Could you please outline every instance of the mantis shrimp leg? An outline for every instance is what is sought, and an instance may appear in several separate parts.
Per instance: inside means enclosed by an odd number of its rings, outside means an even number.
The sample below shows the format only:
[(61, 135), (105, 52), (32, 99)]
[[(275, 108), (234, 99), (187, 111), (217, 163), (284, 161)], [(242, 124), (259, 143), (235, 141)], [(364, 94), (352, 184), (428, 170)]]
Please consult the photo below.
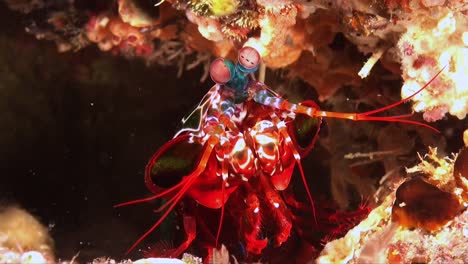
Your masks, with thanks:
[(276, 125), (280, 133), (285, 140), (286, 143), (293, 153), (293, 155), (298, 165), (303, 183), (314, 213), (314, 220), (316, 224), (318, 224), (315, 212), (316, 212), (315, 207), (311, 193), (307, 183), (306, 179), (302, 166), (301, 161), (301, 157), (292, 140), (287, 131), (285, 123), (281, 121), (277, 115), (273, 113), (271, 116), (273, 121)]
[[(177, 189), (181, 189), (162, 207), (168, 207), (168, 208), (155, 224), (142, 235), (140, 237), (127, 251), (126, 254), (128, 254), (142, 241), (159, 226), (174, 208), (182, 198), (187, 191), (192, 185), (197, 178), (202, 174), (206, 167), (209, 159), (214, 148), (219, 141), (218, 137), (212, 136), (208, 140), (199, 162), (197, 166), (193, 172), (186, 176), (180, 183), (169, 189), (163, 192), (157, 194), (151, 197), (128, 202), (116, 205), (115, 207), (119, 207), (137, 203), (141, 203), (158, 198), (165, 194), (176, 191)], [(158, 157), (158, 154), (164, 150), (164, 147), (161, 151), (157, 153), (149, 163), (147, 167), (145, 173), (145, 177), (148, 185), (150, 175), (150, 171), (155, 162)], [(188, 244), (187, 247), (194, 238), (194, 236), (190, 236), (191, 231), (189, 231), (187, 240)], [(184, 225), (185, 228), (185, 222)]]
[(183, 217), (183, 226), (186, 236), (185, 240), (176, 248), (168, 248), (161, 252), (160, 248), (157, 244), (149, 250), (143, 252), (146, 257), (152, 257), (154, 256), (168, 258), (173, 258), (178, 256), (184, 253), (188, 248), (196, 237), (196, 231), (197, 233), (196, 224), (196, 218), (193, 216), (187, 215)]
[(289, 238), (292, 226), (292, 223), (289, 210), (282, 198), (278, 193), (273, 187), (270, 181), (263, 174), (259, 176), (261, 185), (263, 190), (265, 194), (265, 198), (268, 209), (272, 212), (272, 216), (276, 219), (273, 221), (279, 230), (276, 232), (275, 241), (275, 246), (277, 247), (282, 245)]
[(247, 195), (245, 201), (247, 208), (243, 212), (240, 217), (240, 226), (239, 231), (241, 235), (245, 239), (246, 247), (246, 251), (257, 255), (261, 253), (263, 249), (267, 246), (268, 241), (266, 238), (262, 239), (258, 239), (259, 236), (262, 229), (261, 224), (262, 220), (261, 215), (260, 201), (254, 189), (249, 187), (246, 188)]

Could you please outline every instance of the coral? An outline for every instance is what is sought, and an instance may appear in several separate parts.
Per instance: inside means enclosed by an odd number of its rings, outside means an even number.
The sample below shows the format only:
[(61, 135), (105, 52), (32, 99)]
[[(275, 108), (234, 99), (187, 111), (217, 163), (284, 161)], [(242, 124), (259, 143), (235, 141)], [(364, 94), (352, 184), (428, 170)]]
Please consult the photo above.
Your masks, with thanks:
[(258, 27), (258, 12), (254, 10), (244, 9), (246, 10), (241, 10), (235, 14), (231, 16), (225, 18), (222, 20), (226, 20), (226, 23), (232, 24), (232, 25), (240, 28), (249, 29), (254, 29)]
[(130, 24), (130, 26), (135, 27), (147, 27), (152, 25), (155, 21), (139, 7), (138, 7), (134, 1), (128, 0), (118, 0), (118, 12), (123, 22)]
[(418, 229), (414, 230), (401, 230), (395, 234), (395, 238), (389, 246), (387, 256), (388, 262), (393, 263), (397, 262), (401, 263), (414, 262), (423, 260), (427, 262), (436, 263), (464, 263), (468, 260), (465, 252), (468, 239), (463, 233), (463, 230), (467, 228), (468, 213), (466, 211), (455, 218), (444, 228), (434, 234), (430, 234)]
[(189, 1), (185, 4), (180, 1), (175, 4), (179, 9), (184, 10), (189, 21), (197, 24), (199, 32), (208, 39), (216, 42), (226, 38), (235, 41), (241, 41), (246, 39), (248, 34), (253, 30), (258, 27), (258, 13), (250, 3), (246, 1), (239, 1), (235, 0), (225, 1), (212, 0), (208, 1), (200, 1)]
[(417, 165), (406, 170), (409, 173), (422, 173), (427, 181), (432, 184), (444, 191), (456, 194), (459, 198), (460, 201), (464, 200), (460, 197), (461, 191), (457, 187), (454, 175), (454, 165), (455, 159), (447, 157), (439, 157), (436, 148), (429, 148), (429, 153), (422, 157), (420, 155), (420, 163)]
[(251, 38), (246, 41), (245, 45), (254, 47), (259, 51), (262, 56), (263, 61), (271, 67), (275, 68), (284, 67), (292, 63), (298, 59), (302, 51), (301, 43), (302, 43), (303, 34), (292, 27), (296, 24), (297, 9), (296, 6), (285, 3), (280, 3), (272, 5), (267, 1), (264, 3), (257, 3), (265, 8), (265, 13), (261, 14), (259, 17), (258, 23), (261, 29), (260, 36)]
[[(201, 258), (192, 255), (185, 252), (182, 258), (183, 259), (169, 258), (144, 258), (132, 261), (133, 260), (129, 260), (117, 261), (116, 260), (104, 257), (94, 259), (92, 262), (94, 264), (117, 264), (115, 263), (124, 264), (201, 264), (202, 262)], [(73, 260), (69, 262), (73, 264)]]
[(99, 48), (104, 51), (114, 50), (122, 53), (128, 56), (144, 56), (150, 54), (153, 49), (153, 44), (149, 39), (136, 28), (126, 23), (118, 17), (113, 17), (105, 14), (97, 16), (90, 20), (89, 25), (88, 23), (86, 34), (89, 40), (98, 44)]
[[(399, 72), (395, 63), (400, 63), (404, 81), (402, 96), (407, 96), (426, 83), (441, 69), (446, 68), (426, 91), (413, 98), (415, 111), (424, 113), (424, 118), (428, 121), (441, 120), (447, 112), (463, 120), (468, 110), (468, 91), (462, 83), (466, 82), (468, 53), (468, 26), (463, 4), (456, 1), (434, 0), (391, 0), (379, 1), (370, 6), (359, 1), (324, 1), (260, 0), (256, 1), (184, 0), (167, 1), (156, 7), (142, 1), (118, 0), (118, 13), (109, 10), (92, 15), (84, 28), (79, 30), (83, 19), (74, 5), (70, 4), (67, 11), (50, 15), (48, 21), (55, 30), (43, 30), (39, 27), (30, 26), (29, 31), (39, 37), (56, 40), (61, 50), (78, 49), (86, 46), (88, 40), (95, 43), (103, 50), (112, 50), (128, 57), (154, 58), (153, 52), (160, 47), (154, 45), (154, 40), (181, 39), (186, 32), (191, 32), (189, 38), (185, 38), (184, 44), (198, 52), (208, 51), (218, 56), (219, 41), (223, 46), (238, 47), (242, 45), (250, 45), (258, 49), (269, 67), (280, 68), (291, 65), (292, 76), (301, 77), (320, 91), (320, 95), (325, 99), (343, 85), (358, 86), (362, 84), (356, 79), (356, 65), (347, 63), (334, 65), (332, 60), (350, 58), (350, 54), (330, 53), (329, 46), (339, 31), (360, 51), (373, 55), (360, 73), (362, 77), (367, 76), (375, 63), (379, 60), (393, 71)], [(54, 2), (46, 4), (42, 0), (31, 3), (7, 1), (11, 8), (27, 13), (60, 4)], [(194, 44), (190, 39), (196, 35), (187, 20), (196, 24), (199, 32), (204, 38), (211, 41)], [(311, 76), (327, 76), (323, 84), (316, 80), (311, 80)], [(175, 9), (182, 10), (186, 20), (182, 19)], [(303, 51), (310, 51), (314, 55), (302, 57)], [(315, 67), (304, 67), (315, 63)], [(341, 72), (338, 77), (333, 72)]]
[[(14, 263), (29, 264), (42, 263), (46, 263), (47, 261), (45, 256), (39, 252), (35, 251), (22, 252), (18, 252), (14, 250), (9, 250), (2, 248), (0, 248), (0, 262), (3, 263)], [(48, 261), (54, 260), (50, 258), (49, 257)]]
[[(15, 207), (7, 207), (5, 208), (0, 208), (0, 263), (18, 263), (25, 264), (48, 263), (55, 263), (55, 258), (53, 250), (54, 243), (46, 227), (42, 225), (39, 221), (25, 210)], [(91, 263), (122, 263), (127, 264), (134, 263), (147, 264), (145, 263), (158, 264), (178, 263), (185, 264), (202, 264), (201, 258), (185, 253), (181, 259), (157, 258), (140, 259), (135, 261), (125, 260), (118, 262), (112, 259), (104, 257), (95, 259)], [(63, 261), (59, 263), (75, 263), (75, 259), (79, 254), (69, 261)]]
[(468, 89), (466, 85), (468, 73), (468, 41), (466, 37), (468, 33), (468, 21), (463, 13), (451, 11), (448, 7), (437, 11), (431, 17), (423, 13), (414, 14), (418, 19), (412, 19), (411, 23), (406, 25), (407, 31), (401, 37), (398, 43), (405, 83), (402, 89), (402, 97), (406, 97), (431, 80), (439, 70), (444, 69), (440, 75), (427, 90), (413, 98), (414, 104), (413, 109), (418, 112), (424, 112), (424, 119), (432, 122), (442, 119), (447, 112), (463, 120), (468, 112)]
[(457, 196), (451, 193), (442, 191), (438, 188), (418, 178), (404, 182), (396, 191), (396, 198), (392, 210), (392, 222), (398, 222), (401, 226), (425, 229), (429, 231), (434, 231), (438, 230), (457, 215), (461, 208)]
[(207, 1), (188, 1), (188, 3), (181, 3), (177, 6), (179, 6), (179, 9), (184, 9), (186, 4), (187, 9), (194, 13), (198, 16), (207, 16), (211, 15), (210, 9), (209, 5)]
[(468, 147), (468, 129), (464, 131), (463, 136), (463, 140), (466, 147)]
[(216, 16), (227, 16), (232, 14), (236, 12), (240, 4), (238, 0), (207, 0), (209, 8), (212, 14)]
[[(312, 86), (316, 88), (319, 95), (319, 100), (322, 101), (327, 99), (335, 93), (340, 88), (344, 85), (357, 85), (361, 82), (359, 78), (356, 74), (359, 64), (345, 55), (355, 51), (350, 48), (346, 48), (341, 51), (335, 52), (328, 48), (322, 48), (315, 56), (312, 52), (305, 51), (291, 67), (290, 76), (297, 76), (303, 79)], [(322, 76), (319, 78), (315, 77), (317, 76)]]
[(421, 258), (428, 262), (454, 262), (465, 263), (468, 259), (466, 259), (466, 246), (468, 242), (468, 238), (463, 234), (463, 230), (467, 228), (468, 213), (467, 211), (456, 217), (445, 227), (435, 234), (431, 234), (419, 229), (411, 230), (402, 229), (395, 224), (391, 224), (389, 220), (391, 213), (391, 206), (393, 198), (390, 196), (378, 207), (372, 211), (366, 219), (357, 226), (348, 232), (346, 236), (327, 244), (316, 262), (317, 263), (406, 263), (414, 261)]
[[(400, 62), (405, 82), (402, 91), (403, 98), (426, 83), (445, 65), (444, 70), (428, 89), (414, 98), (416, 112), (424, 112), (424, 118), (428, 121), (440, 120), (447, 112), (461, 119), (465, 117), (468, 107), (467, 89), (463, 85), (467, 71), (465, 66), (468, 55), (467, 46), (468, 38), (466, 16), (462, 11), (463, 5), (453, 1), (405, 0), (380, 1), (371, 7), (358, 1), (332, 1), (316, 2), (281, 0), (273, 1), (267, 0), (249, 1), (189, 0), (167, 1), (156, 7), (147, 6), (132, 0), (118, 0), (118, 13), (102, 12), (91, 17), (82, 35), (78, 29), (75, 39), (69, 41), (54, 34), (48, 37), (57, 39), (62, 50), (81, 48), (86, 45), (85, 35), (103, 50), (118, 50), (126, 56), (152, 57), (152, 51), (159, 48), (152, 43), (155, 39), (165, 40), (179, 38), (189, 31), (191, 37), (196, 37), (189, 24), (170, 20), (177, 16), (173, 7), (184, 12), (187, 19), (196, 25), (201, 35), (210, 41), (202, 44), (184, 43), (200, 52), (208, 50), (217, 56), (216, 46), (229, 40), (233, 43), (229, 46), (251, 45), (259, 50), (268, 66), (274, 68), (285, 67), (295, 63), (290, 69), (294, 72), (298, 66), (304, 72), (290, 75), (303, 78), (318, 89), (323, 99), (334, 93), (340, 86), (347, 85), (359, 86), (360, 82), (355, 79), (356, 65), (340, 64), (330, 69), (330, 62), (335, 58), (349, 58), (349, 54), (331, 54), (325, 45), (330, 45), (339, 31), (362, 52), (374, 54), (359, 74), (366, 77), (375, 63), (380, 59), (387, 66)], [(309, 79), (315, 75), (328, 76), (330, 71), (344, 71), (338, 68), (344, 68), (350, 72), (340, 76), (345, 77), (342, 82), (332, 74), (325, 82), (329, 85), (323, 85)], [(39, 1), (34, 4), (8, 2), (11, 8), (28, 12), (46, 7), (45, 3)], [(65, 21), (79, 12), (72, 6), (56, 20)], [(313, 57), (307, 55), (302, 59), (303, 50), (313, 52)], [(39, 37), (41, 29), (30, 30)], [(318, 67), (306, 67), (314, 60)], [(119, 29), (111, 31), (107, 23)], [(72, 20), (69, 27), (79, 27)]]
[(19, 262), (24, 263), (41, 263), (54, 260), (53, 246), (53, 242), (48, 232), (47, 228), (42, 225), (36, 218), (24, 210), (16, 207), (0, 208), (0, 263), (15, 263)]
[(388, 239), (382, 239), (382, 237), (389, 237), (393, 232), (384, 229), (395, 229), (391, 227), (386, 227), (389, 221), (388, 220), (391, 214), (391, 210), (389, 210), (393, 197), (389, 196), (380, 206), (372, 210), (366, 219), (365, 219), (359, 224), (348, 232), (344, 237), (333, 241), (325, 245), (325, 246), (319, 257), (316, 259), (316, 263), (353, 263), (348, 261), (358, 258), (363, 249), (358, 247), (367, 241), (371, 241), (370, 234), (376, 234), (380, 237), (372, 242), (379, 241), (377, 244), (370, 243), (374, 245), (378, 245), (378, 249), (388, 243)]
[(222, 40), (223, 36), (221, 28), (221, 24), (217, 21), (212, 19), (201, 16), (197, 16), (196, 14), (189, 10), (187, 10), (186, 15), (189, 20), (190, 21), (198, 26), (198, 30), (201, 34), (204, 37), (209, 40), (217, 42)]
[[(446, 193), (441, 196), (450, 195), (454, 197), (459, 197), (460, 192), (453, 188), (450, 193), (443, 192), (434, 186), (417, 179), (403, 184), (394, 192), (387, 196), (380, 206), (371, 211), (368, 217), (347, 233), (345, 237), (328, 243), (317, 260), (317, 263), (381, 263), (386, 262), (390, 263), (427, 262), (449, 262), (464, 263), (468, 261), (466, 253), (468, 242), (468, 238), (464, 232), (468, 227), (468, 214), (465, 203), (464, 208), (460, 208), (457, 198), (449, 200), (454, 205), (448, 205), (440, 201), (436, 203), (432, 202), (425, 206), (424, 197), (411, 197), (418, 205), (411, 205), (408, 199), (403, 202), (403, 196), (413, 196), (419, 194), (427, 195), (433, 199), (431, 192)], [(448, 206), (443, 211), (448, 209), (452, 212), (447, 214), (445, 220), (437, 225), (436, 232), (432, 227), (430, 232), (421, 228), (407, 229), (401, 226), (408, 223), (401, 223), (401, 208), (405, 208), (407, 205), (413, 215), (415, 210), (421, 210), (425, 207), (427, 211), (422, 213), (420, 221), (429, 221), (431, 215), (439, 218), (437, 208)], [(429, 168), (423, 159), (419, 169), (429, 173), (440, 173), (445, 170), (444, 176), (450, 180), (440, 185), (445, 187), (454, 186), (452, 174), (454, 163), (452, 159), (438, 158), (434, 150), (427, 156), (438, 164)], [(436, 177), (426, 176), (435, 183), (440, 179), (440, 175)], [(422, 226), (419, 224), (409, 224), (413, 226)], [(392, 213), (398, 215), (398, 217), (392, 217)], [(394, 185), (399, 185), (396, 181)]]
[(456, 187), (461, 189), (461, 193), (462, 199), (465, 203), (468, 202), (468, 147), (466, 147), (461, 149), (456, 158), (454, 164), (453, 174), (455, 179)]

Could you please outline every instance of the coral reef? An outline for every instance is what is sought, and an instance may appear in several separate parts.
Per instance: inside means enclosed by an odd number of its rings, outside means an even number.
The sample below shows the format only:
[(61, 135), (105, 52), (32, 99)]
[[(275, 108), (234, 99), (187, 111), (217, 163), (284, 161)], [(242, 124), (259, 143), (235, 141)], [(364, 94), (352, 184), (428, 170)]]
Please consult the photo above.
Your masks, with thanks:
[(453, 173), (455, 178), (456, 187), (459, 188), (458, 192), (460, 192), (461, 190), (463, 202), (468, 202), (468, 147), (464, 147), (457, 155), (457, 156), (456, 160), (454, 164), (454, 169)]
[[(62, 51), (81, 48), (89, 43), (96, 43), (101, 50), (122, 54), (131, 57), (138, 56), (152, 62), (163, 64), (172, 63), (184, 68), (183, 60), (194, 51), (198, 53), (207, 52), (215, 56), (231, 56), (234, 49), (248, 44), (258, 49), (268, 67), (279, 68), (290, 66), (291, 75), (302, 78), (315, 87), (323, 100), (334, 94), (338, 88), (344, 85), (358, 86), (363, 85), (357, 76), (358, 69), (364, 65), (353, 57), (353, 49), (338, 51), (330, 47), (337, 34), (342, 34), (362, 53), (372, 55), (359, 74), (362, 78), (368, 76), (375, 63), (380, 60), (384, 66), (398, 74), (401, 70), (404, 81), (402, 96), (407, 96), (429, 81), (440, 70), (444, 68), (442, 73), (427, 90), (413, 98), (415, 111), (424, 113), (424, 118), (428, 121), (441, 120), (447, 112), (463, 120), (468, 110), (468, 93), (466, 86), (468, 51), (468, 26), (465, 3), (457, 1), (381, 0), (369, 5), (361, 1), (304, 1), (280, 0), (276, 1), (260, 0), (256, 1), (184, 0), (161, 1), (154, 6), (137, 0), (119, 0), (117, 11), (111, 9), (109, 4), (103, 4), (89, 12), (87, 18), (76, 4), (60, 4), (37, 2), (31, 3), (6, 1), (12, 9), (32, 14), (37, 10), (60, 6), (62, 11), (49, 13), (45, 26), (39, 26), (39, 22), (29, 25), (28, 30), (39, 38), (54, 39)], [(173, 42), (179, 42), (179, 49), (164, 49)], [(207, 63), (191, 58), (187, 63), (193, 69), (193, 63)]]
[(468, 89), (466, 85), (468, 73), (468, 20), (465, 14), (447, 8), (434, 10), (430, 17), (424, 12), (418, 12), (414, 14), (413, 22), (406, 26), (407, 31), (402, 35), (397, 45), (400, 55), (405, 83), (402, 89), (402, 97), (407, 96), (429, 81), (439, 69), (444, 69), (441, 74), (430, 88), (413, 99), (415, 103), (413, 109), (418, 112), (424, 112), (424, 119), (432, 122), (442, 119), (447, 112), (463, 120), (468, 112)]
[(419, 178), (415, 178), (405, 182), (397, 189), (395, 201), (392, 210), (392, 222), (398, 222), (400, 226), (411, 228), (418, 228), (429, 231), (437, 231), (449, 221), (451, 220), (459, 213), (461, 206), (455, 194), (443, 191)]
[(54, 262), (55, 260), (53, 249), (53, 241), (48, 232), (47, 228), (40, 223), (36, 218), (24, 210), (16, 207), (9, 207), (5, 208), (0, 208), (0, 263), (37, 263)]
[[(104, 264), (109, 263), (113, 264), (117, 263), (122, 264), (202, 264), (202, 262), (201, 258), (192, 255), (187, 253), (183, 253), (185, 254), (180, 258), (182, 259), (172, 258), (144, 258), (132, 261), (133, 260), (127, 260), (117, 261), (111, 258), (101, 257), (102, 258), (97, 258), (92, 261), (93, 264)], [(74, 262), (72, 260), (70, 264)]]
[[(53, 241), (48, 229), (44, 226), (33, 216), (24, 210), (16, 207), (8, 207), (6, 208), (0, 208), (0, 263), (18, 263), (25, 264), (48, 263), (56, 263), (53, 250)], [(171, 263), (178, 264), (202, 264), (201, 258), (185, 253), (180, 259), (158, 258), (139, 259), (134, 261), (128, 260), (123, 260), (118, 263), (152, 264), (167, 264)], [(95, 259), (91, 262), (96, 264), (103, 263), (116, 263), (118, 262), (112, 259), (103, 257)], [(75, 257), (67, 261), (58, 262), (64, 264), (70, 263), (74, 263), (79, 254), (78, 252)]]
[[(316, 263), (395, 263), (420, 262), (439, 263), (443, 262), (464, 263), (468, 261), (466, 253), (468, 241), (465, 231), (468, 227), (468, 214), (462, 193), (456, 186), (456, 177), (453, 172), (454, 166), (458, 159), (457, 154), (454, 159), (437, 157), (437, 150), (431, 149), (430, 153), (426, 158), (422, 159), (420, 164), (407, 170), (424, 174), (423, 178), (413, 178), (402, 184), (394, 183), (400, 186), (384, 200), (380, 205), (370, 212), (369, 216), (342, 238), (327, 244), (318, 259)], [(429, 166), (429, 161), (438, 164)], [(449, 192), (441, 191), (436, 185)], [(464, 157), (459, 155), (460, 159), (464, 161)], [(437, 203), (433, 199), (438, 199)]]

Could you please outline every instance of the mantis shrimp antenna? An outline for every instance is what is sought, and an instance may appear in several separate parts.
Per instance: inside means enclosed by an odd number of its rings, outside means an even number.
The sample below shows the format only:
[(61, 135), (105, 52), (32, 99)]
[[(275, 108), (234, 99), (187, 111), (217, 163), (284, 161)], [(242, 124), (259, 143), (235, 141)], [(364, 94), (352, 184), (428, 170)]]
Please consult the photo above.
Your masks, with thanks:
[(297, 104), (291, 103), (286, 100), (272, 96), (268, 91), (263, 89), (254, 94), (253, 98), (255, 102), (272, 107), (273, 108), (300, 114), (304, 114), (311, 117), (327, 117), (345, 119), (356, 121), (371, 121), (394, 122), (412, 124), (428, 128), (440, 134), (440, 131), (433, 127), (424, 123), (416, 121), (404, 119), (411, 116), (412, 114), (393, 116), (388, 116), (384, 117), (380, 116), (373, 116), (373, 115), (395, 107), (406, 102), (425, 89), (438, 77), (445, 68), (444, 66), (432, 79), (417, 91), (408, 97), (390, 105), (370, 111), (362, 113), (344, 113), (338, 112), (322, 111), (316, 108)]

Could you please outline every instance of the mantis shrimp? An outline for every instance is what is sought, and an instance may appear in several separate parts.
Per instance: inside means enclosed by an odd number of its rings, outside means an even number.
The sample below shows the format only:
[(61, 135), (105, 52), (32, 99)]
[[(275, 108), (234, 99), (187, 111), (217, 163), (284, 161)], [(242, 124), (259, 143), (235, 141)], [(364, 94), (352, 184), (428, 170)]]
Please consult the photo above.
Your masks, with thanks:
[[(197, 225), (209, 236), (211, 241), (217, 246), (219, 240), (228, 233), (223, 231), (223, 222), (227, 220), (234, 230), (234, 239), (243, 243), (247, 252), (251, 254), (261, 254), (270, 241), (275, 246), (279, 246), (289, 238), (293, 224), (289, 204), (282, 194), (290, 183), (294, 170), (297, 164), (311, 207), (315, 213), (314, 203), (300, 162), (312, 149), (319, 132), (322, 118), (337, 118), (355, 121), (370, 121), (397, 122), (422, 126), (437, 131), (436, 129), (426, 124), (407, 119), (412, 114), (393, 116), (375, 116), (377, 114), (402, 104), (428, 86), (440, 72), (428, 83), (413, 95), (390, 105), (374, 110), (362, 113), (343, 113), (323, 111), (312, 101), (306, 101), (296, 104), (284, 99), (263, 83), (250, 78), (250, 74), (258, 69), (261, 59), (260, 54), (253, 47), (244, 47), (239, 51), (237, 64), (223, 58), (219, 58), (213, 61), (210, 68), (210, 75), (215, 84), (207, 93), (193, 112), (182, 122), (188, 126), (176, 133), (175, 137), (160, 148), (148, 162), (145, 172), (145, 182), (147, 187), (154, 195), (150, 197), (122, 203), (115, 207), (139, 203), (161, 198), (168, 199), (156, 212), (164, 212), (154, 225), (133, 244), (128, 251), (132, 251), (138, 244), (157, 228), (176, 206), (185, 200), (183, 224), (187, 237), (181, 245), (166, 254), (174, 257), (186, 251), (197, 235)], [(218, 224), (211, 224), (196, 211), (208, 209), (219, 213)], [(270, 225), (267, 233), (264, 227), (266, 217)]]

